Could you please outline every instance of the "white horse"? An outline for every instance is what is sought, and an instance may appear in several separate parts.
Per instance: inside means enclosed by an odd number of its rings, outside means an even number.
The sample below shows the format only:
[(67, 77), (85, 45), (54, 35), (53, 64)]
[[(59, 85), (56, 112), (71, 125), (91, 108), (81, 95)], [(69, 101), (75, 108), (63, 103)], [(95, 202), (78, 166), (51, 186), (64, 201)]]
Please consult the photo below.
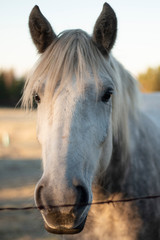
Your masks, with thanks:
[[(38, 106), (37, 135), (42, 147), (43, 174), (36, 187), (35, 194), (35, 201), (42, 214), (46, 228), (49, 232), (57, 234), (71, 234), (80, 233), (73, 236), (69, 235), (68, 239), (123, 239), (127, 240), (140, 239), (147, 240), (160, 239), (160, 201), (156, 200), (140, 201), (118, 205), (101, 205), (91, 207), (86, 204), (96, 200), (117, 199), (155, 194), (160, 193), (160, 121), (158, 105), (153, 109), (148, 107), (144, 110), (139, 101), (139, 93), (136, 81), (110, 53), (116, 39), (117, 27), (117, 18), (112, 8), (106, 2), (95, 25), (92, 37), (80, 29), (64, 31), (57, 36), (54, 32), (50, 24), (42, 14), (37, 5), (33, 8), (29, 20), (29, 25), (32, 38), (41, 56), (38, 62), (32, 71), (26, 83), (23, 98), (23, 105), (27, 107), (32, 106), (32, 95)], [(160, 100), (160, 96), (158, 93), (156, 102)], [(61, 205), (61, 207), (52, 208), (56, 205)], [(151, 98), (146, 96), (145, 102)]]

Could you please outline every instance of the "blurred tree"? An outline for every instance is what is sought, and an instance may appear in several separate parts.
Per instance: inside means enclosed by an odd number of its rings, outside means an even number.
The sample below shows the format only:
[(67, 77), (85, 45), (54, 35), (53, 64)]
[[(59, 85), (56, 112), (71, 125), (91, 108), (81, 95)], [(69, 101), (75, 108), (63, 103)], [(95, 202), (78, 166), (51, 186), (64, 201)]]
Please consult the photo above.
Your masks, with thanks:
[(160, 65), (157, 69), (156, 80), (156, 87), (157, 91), (160, 91)]
[(0, 103), (1, 107), (3, 105), (5, 105), (5, 100), (7, 99), (8, 95), (7, 89), (5, 83), (4, 78), (2, 74), (0, 74)]
[(19, 101), (22, 95), (23, 88), (25, 80), (25, 78), (24, 77), (20, 78), (16, 78), (13, 70), (8, 70), (10, 71), (1, 71), (0, 74), (0, 107), (15, 107)]
[(144, 73), (142, 73), (138, 75), (138, 79), (142, 87), (141, 89), (143, 92), (147, 92), (160, 91), (160, 66), (156, 68), (148, 68), (146, 72)]
[(4, 81), (5, 79), (5, 84), (7, 88), (11, 87), (11, 86), (15, 80), (15, 76), (14, 71), (15, 70), (11, 69), (7, 71), (4, 71), (1, 73), (3, 77)]

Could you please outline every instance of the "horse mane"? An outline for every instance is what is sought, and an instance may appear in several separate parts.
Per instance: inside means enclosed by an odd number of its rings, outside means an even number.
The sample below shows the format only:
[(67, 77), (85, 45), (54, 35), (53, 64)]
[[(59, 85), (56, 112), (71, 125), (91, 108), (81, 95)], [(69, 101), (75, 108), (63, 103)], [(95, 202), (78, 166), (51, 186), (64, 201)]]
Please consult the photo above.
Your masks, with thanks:
[(115, 92), (113, 95), (113, 110), (112, 112), (113, 116), (112, 125), (114, 142), (120, 142), (121, 146), (121, 157), (125, 161), (128, 155), (129, 149), (129, 120), (131, 116), (136, 119), (138, 107), (137, 97), (138, 95), (137, 86), (137, 82), (111, 54), (108, 54), (107, 59), (102, 55), (90, 36), (86, 32), (79, 30), (68, 30), (61, 33), (47, 49), (42, 55), (32, 70), (25, 84), (22, 101), (22, 105), (28, 108), (33, 105), (32, 95), (35, 92), (43, 91), (45, 96), (48, 98), (53, 99), (57, 93), (57, 87), (59, 93), (64, 87), (65, 89), (66, 82), (70, 81), (74, 75), (79, 87), (83, 87), (84, 83), (84, 79), (92, 73), (94, 77), (96, 85), (98, 89), (98, 73), (102, 73), (104, 75), (109, 74), (115, 86)]
[(109, 165), (106, 169), (102, 169), (100, 174), (98, 174), (97, 182), (105, 189), (111, 193), (118, 193), (122, 191), (123, 185), (125, 181), (124, 180), (127, 174), (128, 165), (130, 161), (131, 155), (131, 127), (134, 122), (136, 123), (135, 126), (138, 126), (139, 116), (139, 89), (137, 80), (111, 55), (110, 56), (110, 67), (111, 65), (110, 73), (112, 77), (118, 84), (116, 95), (113, 96), (113, 112), (112, 116), (113, 128), (113, 147), (112, 158)]

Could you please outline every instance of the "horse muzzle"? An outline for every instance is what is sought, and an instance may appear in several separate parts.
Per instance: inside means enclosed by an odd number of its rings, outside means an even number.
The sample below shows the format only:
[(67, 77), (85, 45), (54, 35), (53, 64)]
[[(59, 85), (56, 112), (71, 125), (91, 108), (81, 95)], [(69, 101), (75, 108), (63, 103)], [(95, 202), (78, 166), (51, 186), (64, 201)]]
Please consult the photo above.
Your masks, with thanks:
[(74, 191), (72, 191), (68, 189), (68, 191), (63, 192), (63, 200), (62, 202), (62, 198), (57, 201), (54, 200), (57, 199), (57, 196), (53, 194), (52, 190), (48, 191), (47, 192), (47, 187), (41, 183), (40, 182), (37, 186), (35, 194), (36, 202), (37, 205), (40, 210), (44, 220), (45, 226), (45, 228), (48, 232), (56, 234), (75, 234), (80, 232), (83, 230), (86, 220), (90, 206), (88, 204), (89, 200), (89, 196), (88, 192), (85, 187), (81, 185), (74, 187)]
[[(59, 216), (57, 217), (59, 218), (61, 217), (61, 219), (59, 223), (59, 225), (57, 225), (57, 220), (56, 220), (56, 224), (53, 225), (53, 223), (50, 225), (47, 219), (47, 216), (46, 218), (43, 216), (45, 223), (45, 229), (49, 232), (55, 234), (75, 234), (80, 233), (83, 229), (85, 225), (86, 219), (86, 218), (78, 225), (77, 226), (73, 226), (73, 224), (74, 220), (72, 223), (70, 222), (71, 220), (70, 216)], [(54, 217), (56, 216), (52, 216), (53, 218), (51, 219), (57, 219)]]

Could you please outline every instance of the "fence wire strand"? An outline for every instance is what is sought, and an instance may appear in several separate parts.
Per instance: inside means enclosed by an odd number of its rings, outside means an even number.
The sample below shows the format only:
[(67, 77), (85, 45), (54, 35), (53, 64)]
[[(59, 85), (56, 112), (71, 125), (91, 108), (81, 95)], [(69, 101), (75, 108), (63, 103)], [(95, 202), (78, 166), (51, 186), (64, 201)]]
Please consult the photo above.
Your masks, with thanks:
[[(55, 205), (51, 206), (47, 206), (47, 208), (49, 207), (51, 209), (57, 208), (61, 208), (79, 206), (88, 206), (95, 205), (112, 204), (124, 203), (138, 201), (143, 200), (156, 199), (160, 198), (160, 195), (153, 195), (151, 196), (146, 196), (130, 198), (115, 200), (111, 200), (99, 201), (90, 203), (72, 204)], [(36, 209), (42, 210), (46, 208), (45, 206), (30, 206), (26, 207), (0, 207), (0, 211), (18, 211), (23, 210), (21, 211), (32, 210), (38, 210)]]

